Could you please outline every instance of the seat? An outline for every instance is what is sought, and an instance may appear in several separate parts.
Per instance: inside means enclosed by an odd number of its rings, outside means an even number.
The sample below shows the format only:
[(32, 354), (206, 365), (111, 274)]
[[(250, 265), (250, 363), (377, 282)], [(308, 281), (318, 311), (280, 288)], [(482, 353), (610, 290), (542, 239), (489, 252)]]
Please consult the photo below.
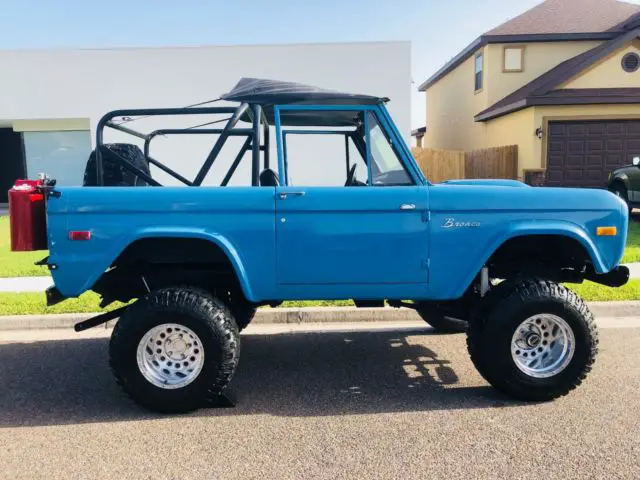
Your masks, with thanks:
[[(151, 177), (148, 161), (139, 147), (133, 144), (119, 143), (105, 144), (102, 150), (103, 178), (103, 182), (104, 186), (148, 186), (148, 183), (137, 176), (118, 163), (113, 160), (115, 154), (125, 159), (132, 165)], [(84, 175), (83, 186), (97, 186), (97, 170), (94, 150), (91, 154), (88, 160)]]
[(263, 170), (259, 177), (260, 186), (274, 187), (279, 186), (279, 178), (277, 174), (271, 169), (268, 168)]

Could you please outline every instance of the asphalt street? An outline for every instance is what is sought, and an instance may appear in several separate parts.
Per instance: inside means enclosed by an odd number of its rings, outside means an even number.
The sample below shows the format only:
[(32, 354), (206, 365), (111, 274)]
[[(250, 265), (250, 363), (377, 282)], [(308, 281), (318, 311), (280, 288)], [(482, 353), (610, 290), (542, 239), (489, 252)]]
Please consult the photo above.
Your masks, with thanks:
[(513, 401), (490, 388), (476, 372), (467, 356), (464, 335), (437, 335), (419, 322), (402, 325), (251, 326), (243, 336), (241, 364), (232, 384), (239, 403), (231, 409), (203, 409), (188, 415), (162, 416), (143, 411), (125, 398), (113, 381), (107, 365), (108, 331), (98, 329), (80, 334), (62, 331), (0, 332), (0, 474), (1, 478), (218, 479), (249, 478), (272, 479), (343, 478), (450, 478), (640, 479), (640, 362), (640, 329), (635, 321), (627, 328), (619, 321), (601, 330), (601, 351), (594, 370), (582, 388), (552, 403), (528, 404)]

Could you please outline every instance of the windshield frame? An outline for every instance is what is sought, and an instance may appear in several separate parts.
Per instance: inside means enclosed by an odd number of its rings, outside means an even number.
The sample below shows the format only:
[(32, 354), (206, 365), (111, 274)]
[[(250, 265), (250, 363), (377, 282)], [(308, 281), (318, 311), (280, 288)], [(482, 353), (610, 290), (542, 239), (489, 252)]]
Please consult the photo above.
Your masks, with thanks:
[[(363, 139), (366, 149), (366, 162), (368, 166), (368, 184), (372, 186), (372, 169), (370, 165), (371, 158), (369, 131), (368, 125), (369, 121), (369, 113), (374, 115), (379, 126), (385, 136), (390, 142), (403, 168), (410, 178), (414, 186), (429, 184), (415, 162), (407, 144), (395, 125), (384, 105), (323, 105), (292, 104), (288, 105), (274, 105), (274, 111), (275, 129), (277, 149), (278, 167), (280, 172), (286, 172), (284, 157), (284, 132), (281, 120), (281, 112), (292, 111), (323, 111), (346, 112), (362, 112), (364, 119), (364, 132)], [(289, 185), (285, 180), (282, 185)], [(281, 178), (287, 179), (281, 175)]]

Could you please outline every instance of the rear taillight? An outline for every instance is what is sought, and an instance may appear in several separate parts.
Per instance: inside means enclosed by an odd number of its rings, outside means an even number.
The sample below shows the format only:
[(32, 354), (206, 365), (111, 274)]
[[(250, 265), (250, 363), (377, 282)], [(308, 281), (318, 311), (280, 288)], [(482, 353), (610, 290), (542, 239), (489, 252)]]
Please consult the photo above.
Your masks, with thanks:
[(91, 239), (91, 232), (89, 231), (70, 231), (68, 236), (69, 240), (76, 241), (86, 241)]

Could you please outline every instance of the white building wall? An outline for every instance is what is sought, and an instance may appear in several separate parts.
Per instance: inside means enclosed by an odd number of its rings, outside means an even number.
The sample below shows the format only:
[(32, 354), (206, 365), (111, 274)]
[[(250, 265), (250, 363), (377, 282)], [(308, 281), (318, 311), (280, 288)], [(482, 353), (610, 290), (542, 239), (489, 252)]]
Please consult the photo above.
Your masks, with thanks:
[[(375, 42), (366, 43), (164, 48), (147, 48), (51, 51), (0, 51), (0, 126), (12, 126), (19, 131), (76, 130), (88, 124), (93, 144), (97, 121), (107, 111), (123, 108), (177, 107), (212, 99), (230, 90), (242, 76), (300, 82), (343, 91), (391, 97), (388, 107), (407, 143), (410, 138), (411, 98), (409, 42)], [(192, 177), (201, 165), (214, 139), (210, 137), (180, 137), (155, 139), (151, 154), (188, 177)], [(132, 123), (132, 127), (147, 131), (162, 126), (187, 126), (207, 119), (199, 118), (172, 121), (142, 120)], [(221, 177), (237, 151), (240, 140), (235, 138), (224, 150), (223, 158), (212, 171), (212, 178)], [(322, 173), (321, 160), (326, 151), (309, 148), (309, 167)], [(108, 135), (105, 141), (132, 141), (133, 136)], [(238, 176), (249, 174), (248, 160), (239, 169)], [(59, 172), (61, 177), (77, 179), (77, 174)], [(48, 172), (56, 176), (57, 165), (51, 164)], [(83, 142), (74, 137), (72, 149), (76, 147)], [(166, 177), (154, 172), (161, 181), (167, 181)], [(41, 157), (37, 168), (42, 168), (43, 161)], [(38, 172), (28, 171), (31, 177)]]

